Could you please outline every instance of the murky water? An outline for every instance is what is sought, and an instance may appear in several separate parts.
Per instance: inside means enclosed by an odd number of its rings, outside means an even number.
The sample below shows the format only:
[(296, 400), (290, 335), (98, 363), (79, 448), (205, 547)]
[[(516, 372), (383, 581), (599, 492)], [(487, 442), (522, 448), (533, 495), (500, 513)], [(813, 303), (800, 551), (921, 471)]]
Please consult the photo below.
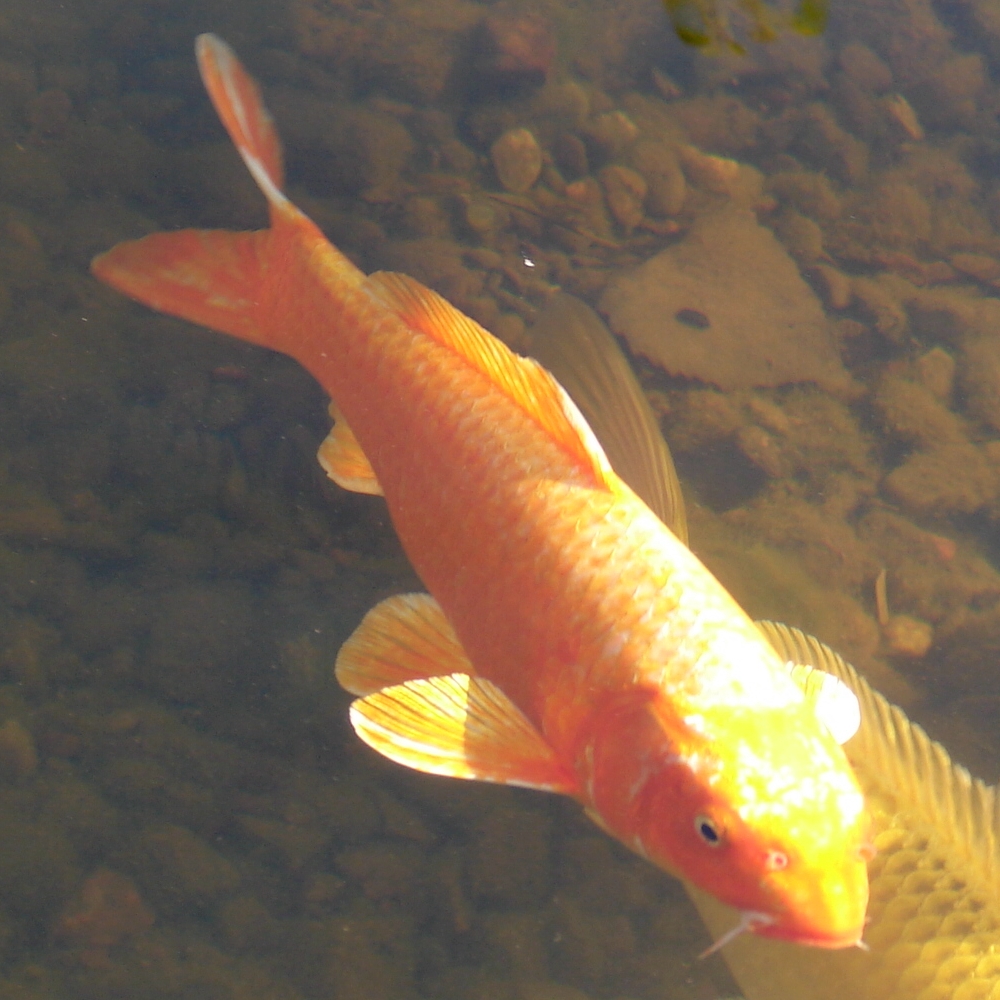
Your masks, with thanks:
[(600, 306), (631, 348), (690, 491), (693, 545), (753, 614), (797, 623), (832, 644), (987, 782), (998, 776), (996, 654), (1000, 647), (1000, 235), (999, 22), (990, 4), (838, 3), (822, 38), (788, 35), (743, 57), (685, 49), (653, 0), (493, 6), (464, 0), (200, 4), (2, 0), (0, 33), (0, 991), (11, 996), (505, 1000), (710, 1000), (737, 993), (721, 958), (695, 961), (710, 939), (679, 886), (611, 843), (568, 802), (406, 773), (377, 759), (354, 739), (331, 668), (338, 645), (379, 597), (416, 587), (379, 500), (345, 493), (326, 480), (314, 457), (329, 424), (321, 391), (289, 361), (139, 309), (93, 282), (88, 260), (120, 239), (181, 226), (248, 228), (264, 224), (262, 201), (216, 122), (194, 70), (192, 37), (209, 29), (231, 41), (260, 79), (286, 144), (292, 195), (362, 267), (402, 270), (431, 285), (516, 348), (525, 348), (536, 309), (555, 285)]

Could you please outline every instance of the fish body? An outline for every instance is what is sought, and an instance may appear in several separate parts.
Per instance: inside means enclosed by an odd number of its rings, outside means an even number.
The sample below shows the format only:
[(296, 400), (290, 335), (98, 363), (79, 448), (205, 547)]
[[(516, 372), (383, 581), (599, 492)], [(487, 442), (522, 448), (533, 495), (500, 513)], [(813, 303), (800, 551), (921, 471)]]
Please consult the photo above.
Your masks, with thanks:
[(270, 204), (271, 228), (253, 233), (183, 231), (121, 244), (93, 262), (96, 276), (148, 305), (290, 355), (310, 371), (331, 396), (336, 422), (318, 457), (333, 479), (348, 489), (383, 494), (402, 545), (430, 594), (393, 597), (371, 610), (338, 656), (337, 677), (356, 696), (350, 718), (360, 737), (389, 758), (427, 772), (535, 787), (574, 796), (607, 831), (666, 870), (682, 875), (741, 913), (740, 928), (771, 937), (834, 948), (860, 941), (867, 900), (867, 817), (852, 769), (837, 741), (776, 651), (685, 545), (614, 472), (593, 433), (561, 386), (538, 363), (519, 357), (436, 294), (401, 274), (362, 274), (282, 193), (281, 147), (255, 85), (226, 44), (203, 35), (197, 45), (202, 76), (225, 125)]

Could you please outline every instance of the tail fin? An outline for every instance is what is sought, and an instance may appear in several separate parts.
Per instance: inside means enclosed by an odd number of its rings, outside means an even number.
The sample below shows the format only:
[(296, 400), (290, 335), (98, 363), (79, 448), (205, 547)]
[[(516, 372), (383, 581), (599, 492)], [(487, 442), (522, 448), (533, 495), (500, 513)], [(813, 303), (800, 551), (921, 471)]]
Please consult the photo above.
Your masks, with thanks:
[(196, 54), (201, 77), (216, 110), (229, 135), (251, 173), (273, 208), (286, 204), (287, 200), (282, 193), (283, 181), (283, 160), (281, 146), (272, 119), (263, 102), (257, 86), (229, 45), (213, 34), (205, 33), (196, 38)]
[[(122, 243), (94, 259), (90, 268), (96, 277), (125, 294), (157, 310), (269, 347), (267, 331), (261, 328), (261, 296), (265, 287), (275, 229), (263, 231), (238, 233), (192, 230), (155, 234), (136, 241)], [(230, 47), (215, 35), (203, 34), (197, 39), (196, 50), (201, 75), (217, 111), (240, 154), (271, 205), (272, 227), (283, 219), (302, 217), (282, 192), (283, 171), (281, 146), (273, 122), (261, 99), (259, 90)]]
[(124, 294), (154, 309), (254, 343), (270, 346), (260, 323), (259, 299), (265, 276), (271, 230), (238, 233), (213, 230), (184, 230), (172, 233), (157, 233), (138, 240), (120, 243), (91, 262), (91, 270), (95, 277)]

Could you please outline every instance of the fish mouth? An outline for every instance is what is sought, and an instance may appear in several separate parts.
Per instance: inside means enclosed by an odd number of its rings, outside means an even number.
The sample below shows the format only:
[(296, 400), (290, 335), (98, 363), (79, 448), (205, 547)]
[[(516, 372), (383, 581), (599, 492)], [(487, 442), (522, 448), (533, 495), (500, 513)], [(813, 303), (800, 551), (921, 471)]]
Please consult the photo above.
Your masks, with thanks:
[(833, 950), (854, 947), (868, 950), (862, 939), (863, 928), (853, 928), (848, 931), (837, 933), (818, 932), (817, 929), (783, 925), (779, 921), (769, 922), (753, 922), (747, 929), (756, 935), (785, 941), (796, 944)]
[(764, 880), (773, 895), (772, 921), (755, 923), (750, 929), (757, 935), (812, 947), (832, 950), (864, 946), (862, 941), (869, 895), (867, 866), (859, 860), (836, 870), (824, 870), (812, 866), (796, 873), (785, 871), (773, 873)]
[(738, 923), (714, 942), (711, 946), (699, 955), (699, 959), (703, 959), (719, 950), (741, 934), (748, 933), (801, 945), (831, 949), (839, 949), (855, 946), (867, 951), (868, 949), (857, 932), (839, 935), (829, 934), (818, 934), (814, 931), (782, 925), (778, 919), (768, 914), (756, 911), (741, 911)]

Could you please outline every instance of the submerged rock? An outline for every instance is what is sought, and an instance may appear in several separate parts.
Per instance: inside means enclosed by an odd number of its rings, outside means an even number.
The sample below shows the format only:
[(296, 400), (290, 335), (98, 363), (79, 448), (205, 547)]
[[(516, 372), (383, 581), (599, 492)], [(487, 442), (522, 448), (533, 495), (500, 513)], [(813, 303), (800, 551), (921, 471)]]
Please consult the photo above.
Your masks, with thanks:
[(610, 284), (600, 303), (614, 331), (625, 338), (632, 349), (673, 374), (711, 383), (725, 390), (812, 381), (835, 394), (851, 394), (854, 383), (841, 362), (819, 300), (799, 274), (797, 267), (770, 231), (757, 223), (752, 212), (731, 208), (698, 218), (686, 238)]
[(503, 133), (491, 147), (491, 159), (498, 178), (502, 186), (508, 191), (514, 193), (523, 193), (529, 190), (537, 180), (544, 164), (542, 151), (533, 133), (525, 128), (516, 128)]
[(74, 949), (81, 964), (91, 968), (105, 968), (111, 965), (109, 950), (129, 938), (142, 933), (151, 927), (155, 917), (143, 901), (134, 883), (125, 876), (102, 867), (89, 877), (61, 914), (53, 930), (54, 937)]
[(557, 47), (553, 24), (538, 11), (505, 4), (496, 4), (484, 20), (479, 33), (479, 48), (476, 69), (484, 79), (501, 87), (538, 86), (544, 83), (555, 58)]

